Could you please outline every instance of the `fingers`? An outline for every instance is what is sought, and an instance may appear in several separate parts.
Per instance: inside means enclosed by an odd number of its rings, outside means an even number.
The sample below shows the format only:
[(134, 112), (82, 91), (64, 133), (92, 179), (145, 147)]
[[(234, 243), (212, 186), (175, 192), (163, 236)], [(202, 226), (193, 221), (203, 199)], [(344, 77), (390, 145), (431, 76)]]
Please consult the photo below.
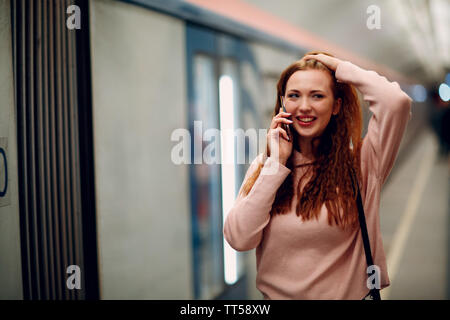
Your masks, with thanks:
[(283, 128), (280, 127), (270, 130), (269, 135), (273, 135), (273, 137), (277, 137), (281, 134), (286, 140), (290, 141), (289, 137), (287, 133)]
[(282, 126), (282, 124), (288, 125), (293, 123), (293, 121), (288, 119), (282, 118), (277, 118), (272, 121), (270, 129), (275, 130), (273, 129), (281, 128)]
[(306, 60), (311, 59), (320, 58), (319, 54), (317, 55), (307, 55), (302, 58), (302, 59)]
[(291, 113), (283, 112), (282, 112), (278, 114), (273, 118), (277, 118), (283, 116), (283, 117), (287, 117), (291, 116)]
[(272, 120), (270, 127), (270, 129), (274, 129), (278, 127), (283, 123), (289, 124), (293, 123), (293, 121), (289, 119), (285, 119), (291, 116), (291, 113), (284, 112), (280, 111)]
[(281, 118), (274, 118), (272, 122), (271, 129), (276, 129), (276, 128), (281, 126), (282, 123), (288, 124), (292, 124), (293, 122), (293, 121), (289, 119), (283, 118), (279, 117)]
[(314, 59), (322, 62), (324, 59), (325, 61), (329, 58), (333, 58), (332, 57), (322, 54), (317, 54), (315, 55), (307, 55), (302, 58), (303, 59), (305, 60)]
[(281, 134), (286, 140), (290, 141), (290, 140), (287, 133), (283, 128), (280, 127), (274, 130), (275, 131), (279, 133), (277, 134)]
[(308, 55), (302, 58), (303, 59), (307, 60), (312, 59), (314, 59), (326, 65), (330, 69), (335, 71), (339, 62), (339, 61), (337, 58), (322, 54), (319, 54), (315, 55)]

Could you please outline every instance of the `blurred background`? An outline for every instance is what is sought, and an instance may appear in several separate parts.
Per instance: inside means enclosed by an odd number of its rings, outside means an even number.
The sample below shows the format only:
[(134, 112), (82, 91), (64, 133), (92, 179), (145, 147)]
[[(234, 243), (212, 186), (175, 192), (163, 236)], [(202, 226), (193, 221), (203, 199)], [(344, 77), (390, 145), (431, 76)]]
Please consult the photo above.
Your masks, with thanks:
[[(176, 129), (185, 128), (190, 135), (191, 149), (208, 145), (195, 135), (194, 120), (202, 121), (202, 129), (225, 127), (267, 129), (276, 99), (276, 83), (282, 70), (311, 50), (326, 51), (397, 82), (413, 100), (412, 114), (396, 163), (382, 192), (380, 218), (391, 286), (381, 292), (384, 299), (448, 299), (450, 295), (449, 127), (450, 71), (450, 2), (443, 0), (318, 0), (312, 1), (269, 0), (0, 0), (0, 299), (262, 299), (255, 286), (255, 252), (235, 252), (224, 243), (222, 228), (225, 215), (233, 203), (251, 158), (243, 165), (225, 166), (203, 163), (177, 164), (172, 161), (173, 148), (180, 142), (172, 135)], [(69, 289), (68, 283), (79, 274), (80, 288)], [(363, 102), (365, 125), (371, 115)], [(246, 138), (246, 154), (250, 155), (250, 138)], [(79, 266), (74, 274), (68, 266)]]

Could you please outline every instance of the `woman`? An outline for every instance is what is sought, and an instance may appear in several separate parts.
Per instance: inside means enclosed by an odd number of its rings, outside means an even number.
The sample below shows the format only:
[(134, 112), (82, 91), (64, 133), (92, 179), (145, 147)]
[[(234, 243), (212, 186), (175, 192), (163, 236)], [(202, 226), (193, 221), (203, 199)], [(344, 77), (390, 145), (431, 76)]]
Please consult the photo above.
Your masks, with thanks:
[[(374, 264), (379, 267), (380, 289), (390, 286), (379, 223), (379, 209), (380, 191), (393, 165), (407, 123), (411, 116), (411, 99), (400, 88), (396, 82), (392, 82), (372, 71), (366, 71), (347, 61), (342, 61), (328, 54), (312, 52), (290, 66), (282, 73), (277, 86), (278, 98), (267, 138), (268, 147), (267, 154), (260, 154), (250, 165), (238, 196), (224, 223), (224, 235), (229, 245), (240, 252), (256, 248), (257, 266), (257, 287), (266, 299), (362, 299), (370, 292), (367, 283), (367, 267), (355, 200), (354, 177), (358, 182), (363, 202)], [(361, 142), (361, 108), (354, 86), (360, 91), (373, 114), (369, 122), (367, 134)], [(291, 139), (281, 125), (290, 124)], [(280, 100), (284, 101), (287, 113), (282, 112)]]

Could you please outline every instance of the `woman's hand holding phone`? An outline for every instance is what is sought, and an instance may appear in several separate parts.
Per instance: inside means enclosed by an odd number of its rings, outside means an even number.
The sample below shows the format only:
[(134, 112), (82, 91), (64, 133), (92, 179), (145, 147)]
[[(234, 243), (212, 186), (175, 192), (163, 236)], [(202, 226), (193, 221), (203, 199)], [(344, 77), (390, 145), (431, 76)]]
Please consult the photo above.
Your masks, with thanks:
[(292, 142), (292, 138), (289, 137), (287, 132), (283, 126), (293, 123), (293, 121), (287, 118), (292, 114), (285, 112), (280, 108), (279, 112), (272, 120), (269, 131), (267, 135), (267, 155), (277, 158), (277, 159), (281, 164), (285, 165), (290, 155), (291, 155), (293, 146)]

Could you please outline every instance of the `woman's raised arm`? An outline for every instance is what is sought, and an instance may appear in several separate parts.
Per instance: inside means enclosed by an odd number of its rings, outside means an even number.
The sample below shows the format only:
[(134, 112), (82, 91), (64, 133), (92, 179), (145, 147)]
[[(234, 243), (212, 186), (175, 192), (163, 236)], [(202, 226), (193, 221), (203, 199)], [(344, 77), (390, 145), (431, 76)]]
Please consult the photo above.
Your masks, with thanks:
[(352, 84), (363, 94), (363, 99), (369, 103), (369, 109), (373, 113), (369, 121), (367, 133), (363, 140), (361, 154), (362, 168), (363, 174), (375, 173), (381, 185), (383, 185), (391, 170), (395, 161), (402, 138), (408, 122), (411, 117), (411, 98), (402, 90), (397, 82), (391, 82), (382, 76), (373, 71), (367, 71), (347, 61), (341, 61), (336, 68), (336, 78), (340, 81)]

